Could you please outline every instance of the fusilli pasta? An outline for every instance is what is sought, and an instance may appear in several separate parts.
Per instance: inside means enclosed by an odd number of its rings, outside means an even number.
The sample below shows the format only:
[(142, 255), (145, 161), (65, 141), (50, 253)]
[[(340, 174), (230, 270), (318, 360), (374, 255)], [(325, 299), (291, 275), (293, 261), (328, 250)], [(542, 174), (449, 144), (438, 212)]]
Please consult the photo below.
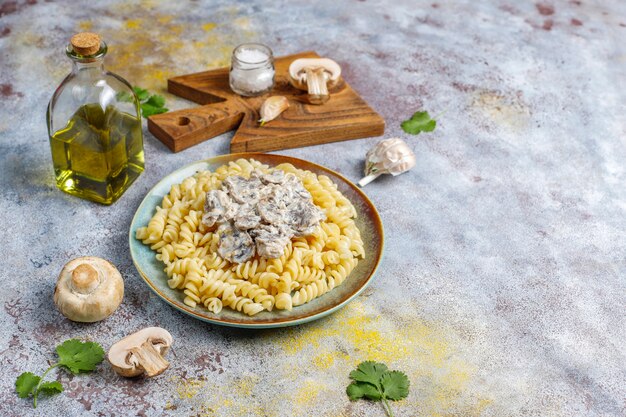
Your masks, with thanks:
[[(355, 222), (356, 210), (349, 200), (340, 192), (329, 177), (299, 169), (290, 164), (282, 164), (272, 168), (255, 160), (240, 159), (221, 166), (213, 172), (201, 171), (172, 186), (146, 227), (137, 228), (136, 237), (157, 252), (156, 258), (164, 263), (169, 287), (184, 292), (184, 303), (192, 307), (201, 305), (216, 315), (225, 307), (251, 315), (264, 311), (287, 310), (310, 301), (331, 290), (342, 283), (365, 255), (363, 242)], [(324, 211), (326, 217), (311, 236), (296, 237), (286, 246), (282, 258), (266, 259), (257, 256), (242, 264), (232, 264), (218, 256), (219, 235), (201, 222), (207, 192), (221, 187), (222, 180), (233, 175), (248, 177), (255, 168), (265, 173), (277, 168), (297, 176), (311, 195), (314, 203)]]

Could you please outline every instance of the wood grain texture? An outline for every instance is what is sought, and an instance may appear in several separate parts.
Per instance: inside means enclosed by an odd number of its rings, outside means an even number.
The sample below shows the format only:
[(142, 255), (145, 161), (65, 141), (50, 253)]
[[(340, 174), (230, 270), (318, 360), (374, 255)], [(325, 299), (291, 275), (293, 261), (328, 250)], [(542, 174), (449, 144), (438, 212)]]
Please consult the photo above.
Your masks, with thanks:
[[(379, 136), (384, 133), (384, 120), (342, 79), (331, 91), (331, 99), (323, 105), (311, 105), (306, 102), (306, 92), (296, 89), (289, 84), (287, 74), (289, 65), (294, 59), (319, 57), (312, 51), (275, 59), (276, 76), (274, 89), (268, 94), (258, 97), (241, 97), (230, 90), (228, 77), (230, 69), (224, 68), (171, 78), (168, 82), (168, 92), (203, 105), (199, 107), (150, 116), (148, 120), (148, 130), (173, 151), (177, 152), (233, 129), (237, 130), (231, 142), (231, 152), (261, 152), (306, 146), (365, 137)], [(282, 95), (288, 98), (290, 107), (276, 119), (263, 126), (259, 126), (259, 110), (264, 100), (271, 95)]]

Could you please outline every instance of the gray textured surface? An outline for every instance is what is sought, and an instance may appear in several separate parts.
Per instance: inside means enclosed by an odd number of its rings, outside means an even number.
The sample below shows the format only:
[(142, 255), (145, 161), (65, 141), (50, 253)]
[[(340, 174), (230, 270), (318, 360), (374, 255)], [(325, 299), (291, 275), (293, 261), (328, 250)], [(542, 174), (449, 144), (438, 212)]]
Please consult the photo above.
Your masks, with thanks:
[[(379, 404), (350, 403), (344, 394), (348, 372), (361, 360), (376, 359), (407, 372), (413, 384), (409, 398), (393, 405), (398, 416), (618, 416), (626, 414), (626, 301), (626, 173), (626, 92), (626, 3), (618, 1), (561, 1), (542, 4), (512, 1), (321, 2), (146, 2), (136, 5), (99, 1), (45, 3), (4, 1), (0, 5), (0, 232), (2, 239), (0, 311), (0, 415), (7, 416), (41, 415), (354, 416), (380, 416)], [(136, 274), (128, 253), (127, 233), (132, 215), (145, 194), (162, 176), (191, 161), (228, 152), (229, 133), (174, 155), (145, 131), (147, 170), (118, 203), (108, 208), (67, 196), (54, 187), (44, 115), (48, 99), (70, 67), (62, 49), (72, 33), (87, 28), (101, 33), (109, 44), (108, 67), (145, 88), (164, 89), (166, 76), (196, 71), (226, 63), (231, 48), (241, 41), (261, 41), (271, 45), (277, 55), (312, 49), (339, 60), (346, 78), (387, 121), (387, 136), (403, 136), (398, 123), (415, 110), (446, 111), (435, 133), (406, 138), (418, 156), (415, 170), (396, 178), (382, 178), (365, 188), (383, 216), (387, 240), (386, 255), (375, 283), (356, 301), (332, 317), (287, 330), (253, 332), (210, 326), (178, 313), (156, 298)], [(41, 401), (37, 412), (13, 393), (14, 379), (23, 371), (43, 372), (56, 344), (72, 336), (97, 340), (106, 347), (128, 332), (150, 325), (164, 326), (176, 337), (171, 369), (155, 380), (120, 380), (105, 362), (95, 374), (73, 378), (60, 374), (67, 392)], [(117, 264), (126, 281), (126, 299), (113, 317), (98, 324), (82, 325), (66, 321), (53, 307), (52, 294), (57, 274), (66, 261), (81, 255), (99, 255)], [(283, 152), (320, 163), (358, 180), (365, 152), (379, 139), (366, 139)], [(182, 100), (167, 97), (173, 109), (190, 105)]]

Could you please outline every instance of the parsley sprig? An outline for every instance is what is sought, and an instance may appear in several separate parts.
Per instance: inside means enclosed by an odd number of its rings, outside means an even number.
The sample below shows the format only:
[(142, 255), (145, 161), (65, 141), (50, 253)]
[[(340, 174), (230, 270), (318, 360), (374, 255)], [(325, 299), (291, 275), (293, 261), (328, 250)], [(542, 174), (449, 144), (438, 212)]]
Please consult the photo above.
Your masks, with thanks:
[(93, 371), (99, 363), (103, 361), (104, 357), (104, 350), (98, 343), (92, 342), (85, 342), (75, 339), (70, 339), (55, 348), (59, 358), (58, 362), (52, 365), (45, 371), (41, 377), (36, 375), (31, 372), (24, 372), (18, 377), (15, 383), (16, 391), (20, 398), (27, 398), (32, 395), (34, 408), (37, 407), (38, 394), (51, 395), (63, 392), (65, 388), (57, 381), (51, 381), (45, 382), (45, 378), (49, 372), (58, 367), (63, 367), (73, 374)]
[(346, 392), (351, 401), (364, 398), (374, 401), (382, 401), (386, 412), (389, 417), (395, 416), (390, 406), (388, 400), (396, 401), (405, 398), (408, 394), (410, 383), (407, 376), (403, 372), (397, 371), (390, 371), (385, 364), (371, 361), (366, 361), (359, 364), (356, 370), (350, 372), (350, 377), (353, 381), (347, 388)]
[[(155, 94), (151, 94), (148, 90), (135, 86), (133, 90), (139, 101), (142, 115), (145, 118), (155, 114), (159, 114), (167, 112), (169, 109), (165, 107), (165, 99), (163, 96)], [(121, 92), (117, 94), (117, 101), (131, 102), (132, 98), (131, 94), (127, 92)]]

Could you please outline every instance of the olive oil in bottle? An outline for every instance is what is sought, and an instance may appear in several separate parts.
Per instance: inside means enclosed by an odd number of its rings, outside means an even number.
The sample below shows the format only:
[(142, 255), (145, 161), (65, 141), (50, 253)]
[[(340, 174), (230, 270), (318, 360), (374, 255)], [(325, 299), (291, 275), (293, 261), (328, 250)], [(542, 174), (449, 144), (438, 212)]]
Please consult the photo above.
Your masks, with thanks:
[(50, 103), (47, 116), (53, 165), (58, 188), (70, 194), (104, 204), (110, 204), (117, 200), (143, 171), (144, 163), (142, 128), (138, 101), (129, 84), (119, 76), (104, 70), (102, 60), (108, 49), (96, 34), (82, 33), (73, 37), (66, 52), (73, 62), (73, 71), (57, 89)]
[(103, 111), (99, 104), (87, 104), (79, 108), (70, 119), (66, 127), (55, 132), (50, 138), (53, 162), (58, 187), (64, 191), (85, 198), (107, 204), (115, 201), (140, 174), (143, 170), (144, 160), (142, 141), (141, 121), (138, 117), (123, 113), (110, 105)]

